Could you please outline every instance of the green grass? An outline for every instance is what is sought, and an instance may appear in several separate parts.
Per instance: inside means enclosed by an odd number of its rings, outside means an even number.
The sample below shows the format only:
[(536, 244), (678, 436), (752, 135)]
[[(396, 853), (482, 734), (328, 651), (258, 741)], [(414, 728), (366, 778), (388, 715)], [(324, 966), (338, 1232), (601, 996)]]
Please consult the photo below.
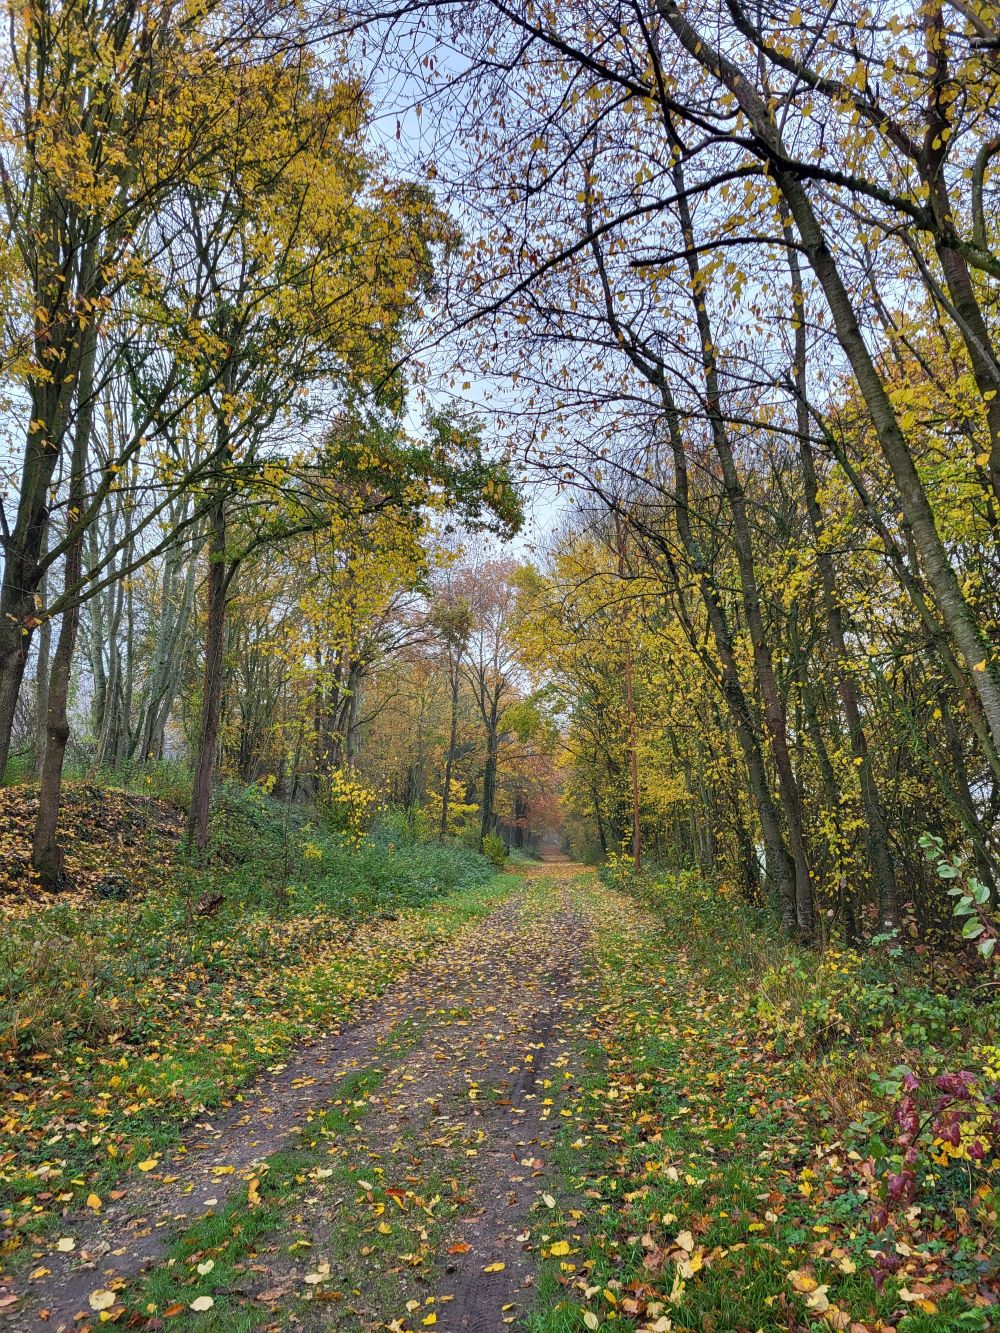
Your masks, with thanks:
[[(175, 1143), (181, 1124), (203, 1107), (212, 1107), (293, 1046), (342, 1021), (362, 999), (374, 997), (462, 926), (490, 911), (513, 886), (494, 874), (484, 859), (457, 846), (397, 849), (376, 842), (351, 850), (314, 815), (290, 814), (264, 796), (229, 792), (220, 798), (214, 854), (206, 870), (179, 865), (136, 901), (121, 903), (89, 899), (62, 902), (7, 920), (0, 952), (0, 1049), (6, 1048), (0, 1079), (0, 1202), (12, 1249), (54, 1227), (64, 1206), (75, 1207), (88, 1192), (103, 1193), (128, 1164)], [(190, 902), (210, 889), (225, 895), (216, 915), (192, 916)]]
[[(982, 1261), (968, 1265), (951, 1229), (923, 1219), (912, 1230), (876, 1231), (851, 1151), (866, 1157), (880, 1128), (887, 1135), (884, 1111), (853, 1127), (833, 1117), (828, 1098), (851, 1071), (850, 1093), (858, 1090), (853, 1033), (865, 1031), (870, 1019), (848, 1007), (834, 1033), (799, 1016), (826, 1012), (830, 982), (816, 957), (798, 957), (759, 920), (757, 930), (735, 938), (730, 912), (704, 887), (689, 884), (655, 891), (656, 916), (637, 911), (615, 894), (600, 914), (591, 963), (597, 998), (581, 1024), (576, 1095), (553, 1154), (550, 1190), (561, 1205), (541, 1218), (539, 1300), (528, 1322), (534, 1333), (559, 1333), (632, 1319), (644, 1326), (686, 1330), (831, 1326), (809, 1297), (861, 1322), (881, 1319), (909, 1333), (985, 1328), (983, 1311), (971, 1308), (974, 1283), (985, 1275)], [(876, 1287), (870, 1250), (893, 1247), (897, 1239), (929, 1253), (935, 1290), (927, 1312), (899, 1298), (899, 1288), (919, 1286), (919, 1273), (905, 1270)], [(787, 964), (790, 981), (778, 1004), (783, 1022), (770, 1032), (759, 1016), (761, 983), (774, 1003)], [(887, 1022), (888, 1003), (876, 999), (890, 1049), (912, 1020), (905, 1012)], [(963, 1198), (945, 1189), (934, 1205), (946, 1211), (968, 1203), (968, 1183)], [(793, 1053), (777, 1049), (789, 1020)], [(856, 969), (848, 966), (848, 997), (855, 995)], [(896, 1007), (906, 1009), (907, 991), (899, 984)], [(805, 1288), (811, 1283), (825, 1289), (818, 1298)], [(989, 1200), (978, 1219), (986, 1226)]]

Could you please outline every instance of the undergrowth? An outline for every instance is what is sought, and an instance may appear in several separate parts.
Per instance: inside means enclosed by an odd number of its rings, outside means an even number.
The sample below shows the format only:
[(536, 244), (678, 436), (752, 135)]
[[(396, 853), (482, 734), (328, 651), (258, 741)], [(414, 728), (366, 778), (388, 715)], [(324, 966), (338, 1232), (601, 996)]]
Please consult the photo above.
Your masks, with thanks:
[[(996, 998), (902, 959), (837, 950), (815, 953), (782, 941), (766, 912), (735, 911), (730, 895), (687, 875), (645, 884), (630, 897), (610, 892), (599, 918), (592, 965), (596, 997), (579, 1056), (584, 1070), (577, 1112), (557, 1144), (551, 1196), (567, 1200), (541, 1237), (542, 1277), (534, 1333), (598, 1327), (623, 1316), (652, 1332), (770, 1328), (932, 1331), (984, 1329), (999, 1293), (996, 1251), (1000, 1166)], [(585, 1224), (570, 1201), (588, 1198)]]
[[(158, 868), (155, 846), (130, 864), (113, 866), (121, 901), (84, 891), (32, 902), (10, 895), (0, 899), (5, 925), (0, 941), (0, 1204), (6, 1205), (6, 1244), (15, 1246), (59, 1212), (104, 1189), (122, 1168), (173, 1140), (182, 1121), (221, 1100), (294, 1044), (343, 1019), (361, 999), (377, 994), (462, 924), (489, 910), (504, 891), (484, 857), (451, 844), (398, 847), (376, 835), (353, 847), (315, 810), (285, 807), (256, 790), (222, 789), (215, 806), (211, 855), (200, 866), (166, 845)], [(67, 804), (83, 822), (89, 813), (71, 801)], [(99, 794), (89, 822), (102, 818)]]

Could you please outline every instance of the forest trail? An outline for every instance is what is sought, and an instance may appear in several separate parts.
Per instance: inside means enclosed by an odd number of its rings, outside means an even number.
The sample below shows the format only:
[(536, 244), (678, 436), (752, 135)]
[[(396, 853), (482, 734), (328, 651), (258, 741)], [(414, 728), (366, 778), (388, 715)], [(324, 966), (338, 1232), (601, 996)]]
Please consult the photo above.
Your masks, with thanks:
[[(84, 1329), (104, 1316), (151, 1310), (139, 1289), (174, 1267), (178, 1239), (235, 1211), (252, 1220), (266, 1190), (266, 1214), (283, 1211), (276, 1233), (258, 1240), (235, 1285), (214, 1263), (177, 1271), (178, 1299), (160, 1307), (172, 1315), (169, 1326), (232, 1327), (221, 1314), (189, 1316), (191, 1302), (201, 1297), (236, 1299), (247, 1309), (238, 1327), (276, 1329), (291, 1308), (298, 1327), (368, 1328), (405, 1318), (446, 1329), (502, 1329), (530, 1306), (535, 1269), (527, 1242), (528, 1211), (539, 1195), (547, 1132), (558, 1114), (558, 1098), (542, 1089), (558, 1082), (561, 1054), (572, 1037), (581, 955), (590, 927), (568, 890), (585, 872), (567, 859), (523, 870), (513, 895), (489, 916), (464, 928), (339, 1032), (295, 1052), (225, 1111), (199, 1119), (180, 1145), (146, 1174), (125, 1177), (122, 1197), (62, 1222), (60, 1235), (74, 1238), (74, 1250), (40, 1255), (20, 1308), (7, 1314), (8, 1328)], [(278, 1157), (290, 1149), (298, 1154), (288, 1183), (295, 1214), (289, 1218), (287, 1192), (276, 1191)], [(395, 1230), (412, 1221), (416, 1228), (401, 1263)], [(367, 1221), (377, 1240), (391, 1232), (391, 1256), (364, 1241)], [(427, 1298), (433, 1318), (412, 1314)], [(394, 1226), (376, 1222), (389, 1206)]]

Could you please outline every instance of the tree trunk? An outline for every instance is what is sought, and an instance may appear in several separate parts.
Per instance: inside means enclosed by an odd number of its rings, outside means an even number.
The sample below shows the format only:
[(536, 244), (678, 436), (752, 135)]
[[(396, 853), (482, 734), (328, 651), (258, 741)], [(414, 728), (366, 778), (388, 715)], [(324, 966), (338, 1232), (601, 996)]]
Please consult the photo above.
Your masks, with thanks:
[[(592, 245), (600, 275), (608, 321), (624, 351), (642, 375), (657, 388), (661, 396), (674, 469), (675, 518), (682, 547), (695, 575), (722, 669), (719, 684), (736, 731), (746, 765), (765, 847), (765, 874), (778, 894), (783, 925), (790, 930), (795, 929), (797, 917), (797, 865), (785, 844), (771, 794), (770, 784), (758, 740), (758, 730), (742, 684), (722, 597), (713, 574), (700, 549), (692, 527), (687, 460), (678, 411), (663, 361), (644, 345), (641, 351), (620, 321), (598, 243)], [(652, 531), (650, 535), (673, 565), (670, 550)]]
[[(67, 706), (80, 609), (75, 600), (63, 613), (48, 686), (46, 720), (46, 741), (33, 842), (32, 862), (46, 888), (55, 889), (65, 886), (65, 854), (57, 840), (57, 826), (60, 804), (62, 769), (70, 733)], [(65, 587), (72, 588), (78, 582), (82, 567), (83, 532), (73, 540), (65, 555)]]
[(203, 854), (208, 846), (211, 797), (222, 702), (226, 598), (228, 582), (226, 556), (226, 519), (224, 499), (218, 496), (211, 510), (208, 554), (209, 564), (202, 702), (197, 751), (187, 835), (189, 844)]
[(48, 686), (46, 717), (46, 739), (31, 860), (46, 887), (57, 888), (65, 883), (65, 855), (57, 839), (63, 766), (69, 737), (68, 700), (81, 605), (77, 592), (81, 578), (86, 531), (84, 520), (86, 473), (94, 415), (94, 376), (99, 328), (93, 319), (84, 330), (76, 397), (77, 414), (72, 453), (67, 515), (67, 535), (69, 540), (64, 557), (64, 594), (68, 600), (62, 618)]
[(439, 832), (439, 841), (443, 842), (447, 836), (447, 825), (450, 797), (450, 789), (457, 742), (458, 711), (460, 682), (459, 666), (457, 661), (450, 661), (449, 665), (451, 692), (450, 728), (448, 749), (446, 757), (441, 821)]
[(727, 619), (719, 590), (695, 539), (690, 519), (687, 461), (680, 429), (679, 416), (668, 386), (665, 381), (660, 386), (663, 393), (674, 465), (677, 524), (682, 544), (696, 574), (722, 670), (721, 688), (740, 743), (764, 842), (767, 874), (778, 894), (783, 925), (791, 931), (797, 922), (795, 865), (784, 840), (771, 794), (771, 787), (757, 735), (757, 728), (743, 688)]
[(45, 611), (45, 603), (47, 596), (47, 575), (44, 575), (40, 584), (39, 593), (41, 604), (42, 623), (38, 632), (38, 639), (35, 684), (36, 713), (35, 718), (35, 743), (33, 759), (33, 770), (40, 779), (43, 767), (46, 744), (46, 725), (48, 682), (52, 634), (52, 623)]
[(700, 343), (709, 424), (733, 526), (733, 538), (747, 627), (751, 639), (753, 660), (788, 833), (789, 846), (794, 866), (796, 928), (807, 939), (815, 927), (814, 897), (804, 831), (802, 801), (788, 743), (788, 725), (774, 669), (761, 604), (745, 496), (729, 434), (724, 422), (714, 340), (695, 243), (694, 230), (684, 188), (684, 174), (679, 163), (672, 173), (679, 198), (678, 209), (688, 257), (691, 296)]
[[(632, 812), (632, 858), (636, 871), (641, 870), (641, 828), (639, 794), (637, 743), (633, 680), (633, 659), (630, 628), (625, 625), (625, 689), (627, 716)], [(620, 516), (615, 514), (615, 530), (619, 579), (625, 579), (625, 545)]]
[[(894, 929), (899, 923), (898, 887), (888, 840), (888, 823), (874, 774), (856, 687), (849, 668), (844, 620), (837, 591), (834, 560), (823, 538), (823, 516), (818, 497), (818, 483), (812, 448), (807, 397), (807, 354), (805, 296), (797, 254), (790, 243), (788, 253), (796, 317), (794, 367), (798, 445), (806, 506), (820, 579), (828, 633), (835, 660), (835, 677), (847, 727), (852, 755), (858, 766), (868, 856), (880, 914), (884, 925)], [(786, 227), (786, 236), (791, 241), (790, 229)]]
[(194, 550), (189, 554), (179, 604), (175, 608), (176, 588), (183, 556), (180, 548), (172, 548), (167, 554), (162, 585), (162, 602), (153, 672), (142, 699), (139, 722), (130, 753), (137, 754), (142, 762), (162, 757), (165, 726), (171, 710), (190, 640), (195, 597), (198, 560)]
[(759, 143), (770, 159), (770, 174), (786, 202), (804, 250), (830, 310), (837, 338), (848, 360), (900, 498), (902, 510), (910, 526), (922, 566), (946, 628), (981, 705), (994, 748), (1000, 745), (1000, 681), (989, 640), (969, 605), (936, 524), (934, 513), (882, 378), (860, 328), (854, 306), (802, 178), (791, 168), (772, 109), (739, 69), (692, 25), (674, 0), (657, 0), (658, 11), (687, 51), (734, 95)]
[(923, 568), (949, 634), (963, 659), (974, 690), (980, 701), (994, 746), (1000, 745), (1000, 696), (990, 646), (968, 604), (937, 528), (933, 512), (894, 411), (858, 325), (854, 309), (803, 187), (798, 181), (782, 176), (779, 182), (788, 200), (810, 262), (827, 298), (841, 345), (847, 354), (875, 428), (883, 454), (893, 475)]
[(495, 708), (487, 734), (487, 750), (484, 770), (482, 792), (481, 823), (478, 849), (482, 851), (484, 839), (492, 833), (494, 822), (494, 810), (498, 763), (498, 739), (496, 717)]

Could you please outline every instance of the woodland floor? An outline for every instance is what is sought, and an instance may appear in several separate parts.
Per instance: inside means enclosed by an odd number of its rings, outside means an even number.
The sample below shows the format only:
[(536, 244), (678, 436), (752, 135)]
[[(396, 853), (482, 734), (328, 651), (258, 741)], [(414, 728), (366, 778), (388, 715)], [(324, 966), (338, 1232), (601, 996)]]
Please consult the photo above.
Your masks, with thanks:
[(15, 1245), (0, 1276), (0, 1325), (16, 1330), (95, 1329), (105, 1322), (176, 1333), (330, 1328), (350, 1333), (497, 1330), (511, 1325), (540, 1333), (607, 1329), (651, 1333), (755, 1333), (759, 1330), (942, 1333), (987, 1329), (998, 1298), (995, 1197), (987, 1184), (955, 1205), (913, 1207), (880, 1231), (873, 1229), (868, 1151), (848, 1122), (868, 1105), (850, 1073), (817, 1057), (790, 1062), (762, 1028), (721, 943), (727, 918), (717, 894), (687, 892), (673, 919), (600, 885), (594, 873), (565, 862), (517, 870), (458, 910), (447, 901), (360, 930), (335, 948), (340, 974), (314, 964), (312, 989), (363, 973), (367, 955), (388, 960), (389, 981), (359, 990), (314, 1041), (293, 1040), (255, 1082), (231, 1083), (217, 1110), (189, 1117), (186, 1129), (151, 1148), (133, 1130), (127, 1168), (110, 1178), (78, 1151), (62, 1174), (64, 1193), (21, 1198), (11, 1217)]

